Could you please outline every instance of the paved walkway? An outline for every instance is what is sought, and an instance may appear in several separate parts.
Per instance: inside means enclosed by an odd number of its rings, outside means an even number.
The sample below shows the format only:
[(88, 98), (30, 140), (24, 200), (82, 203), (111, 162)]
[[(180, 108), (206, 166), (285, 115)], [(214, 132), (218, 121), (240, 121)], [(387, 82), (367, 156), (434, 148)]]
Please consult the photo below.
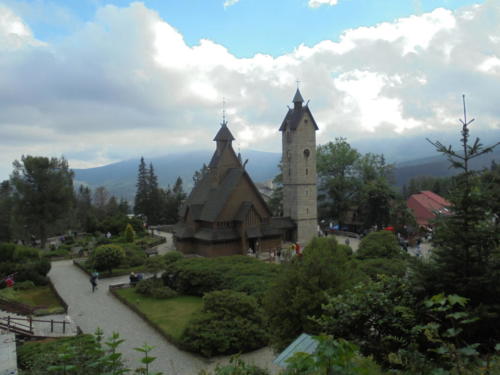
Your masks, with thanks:
[(153, 233), (158, 236), (163, 237), (164, 237), (166, 241), (164, 243), (157, 246), (155, 248), (159, 255), (162, 255), (170, 251), (174, 251), (175, 250), (175, 246), (173, 242), (173, 236), (171, 233), (154, 230)]
[[(114, 332), (119, 332), (121, 337), (126, 340), (119, 348), (127, 362), (127, 366), (133, 369), (139, 367), (141, 354), (132, 349), (141, 346), (145, 343), (155, 347), (152, 353), (157, 359), (152, 365), (152, 371), (162, 371), (164, 375), (196, 375), (201, 369), (213, 369), (217, 363), (227, 363), (229, 358), (223, 357), (210, 361), (198, 356), (179, 350), (160, 335), (133, 312), (109, 293), (108, 288), (110, 284), (128, 282), (128, 276), (123, 276), (100, 280), (96, 291), (92, 293), (88, 276), (69, 261), (52, 262), (52, 266), (49, 276), (58, 291), (69, 307), (68, 313), (84, 333), (93, 333), (99, 327), (103, 330), (106, 338)], [(277, 369), (272, 367), (271, 362), (274, 356), (270, 349), (266, 348), (241, 356), (246, 361), (264, 367), (271, 367), (274, 373)]]

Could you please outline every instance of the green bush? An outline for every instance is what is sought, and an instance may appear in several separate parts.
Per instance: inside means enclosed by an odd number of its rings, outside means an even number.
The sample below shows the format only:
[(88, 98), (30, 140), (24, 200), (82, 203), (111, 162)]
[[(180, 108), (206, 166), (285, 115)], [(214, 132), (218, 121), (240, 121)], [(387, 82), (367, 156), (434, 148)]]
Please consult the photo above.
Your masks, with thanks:
[(406, 261), (402, 259), (373, 258), (364, 259), (359, 262), (359, 269), (369, 276), (373, 279), (376, 280), (378, 275), (382, 275), (402, 277), (406, 274), (408, 265)]
[(178, 293), (172, 289), (166, 286), (161, 286), (163, 287), (153, 288), (151, 292), (151, 297), (159, 299), (165, 299), (174, 297), (178, 295)]
[(239, 256), (232, 256), (212, 258), (183, 258), (167, 265), (166, 271), (162, 276), (165, 284), (175, 290), (182, 294), (201, 296), (205, 293), (217, 290), (229, 289), (246, 293), (261, 298), (275, 278), (279, 269), (279, 265), (264, 263), (254, 258)]
[(123, 259), (122, 265), (126, 266), (133, 267), (139, 266), (144, 264), (147, 258), (146, 254), (138, 252), (139, 251), (127, 251), (124, 260)]
[(50, 269), (50, 264), (45, 259), (42, 266), (40, 263), (43, 262), (40, 260), (36, 260), (34, 261), (28, 261), (20, 263), (10, 262), (0, 262), (0, 279), (6, 276), (11, 274), (15, 274), (15, 279), (16, 283), (26, 281), (32, 281), (36, 285), (47, 285), (48, 281), (45, 270), (47, 270), (47, 263)]
[(35, 248), (24, 246), (17, 245), (13, 256), (13, 260), (16, 262), (22, 262), (30, 260), (35, 260), (39, 259), (40, 255), (39, 250)]
[(182, 345), (187, 349), (204, 355), (208, 357), (221, 354), (229, 354), (254, 350), (266, 345), (268, 339), (265, 327), (263, 313), (254, 297), (238, 292), (225, 290), (208, 293), (203, 297), (204, 305), (202, 312), (192, 319), (188, 324), (181, 339)]
[(177, 296), (177, 292), (168, 287), (164, 286), (162, 280), (154, 278), (145, 279), (140, 281), (136, 286), (136, 292), (141, 294), (155, 298), (162, 299), (170, 298), (176, 296)]
[(95, 249), (92, 255), (92, 261), (95, 268), (100, 271), (107, 270), (111, 273), (113, 268), (117, 267), (122, 263), (125, 258), (125, 253), (122, 247), (118, 245), (114, 244), (108, 244), (99, 246)]
[(322, 305), (326, 303), (328, 294), (336, 294), (350, 287), (367, 278), (357, 267), (353, 260), (345, 254), (345, 250), (338, 247), (338, 242), (333, 238), (314, 238), (304, 250), (303, 256), (293, 258), (291, 262), (284, 264), (275, 282), (268, 290), (263, 302), (267, 317), (272, 338), (273, 345), (282, 350), (292, 341), (303, 332), (314, 334), (320, 332), (318, 324), (311, 318), (319, 316), (323, 310)]
[(359, 259), (374, 258), (403, 258), (406, 254), (401, 250), (396, 237), (391, 231), (384, 231), (372, 232), (362, 239), (359, 245), (356, 255)]
[(16, 245), (11, 243), (0, 243), (0, 262), (5, 262), (12, 261), (16, 247)]
[(135, 288), (136, 292), (145, 295), (151, 295), (153, 289), (164, 286), (163, 285), (163, 283), (161, 279), (147, 278), (149, 279), (144, 279), (138, 282)]
[(175, 251), (172, 251), (168, 252), (163, 256), (165, 264), (168, 265), (177, 261), (183, 258), (184, 256), (181, 252)]
[(14, 289), (17, 290), (26, 290), (34, 288), (35, 286), (34, 282), (30, 280), (25, 280), (27, 281), (16, 282), (14, 285)]

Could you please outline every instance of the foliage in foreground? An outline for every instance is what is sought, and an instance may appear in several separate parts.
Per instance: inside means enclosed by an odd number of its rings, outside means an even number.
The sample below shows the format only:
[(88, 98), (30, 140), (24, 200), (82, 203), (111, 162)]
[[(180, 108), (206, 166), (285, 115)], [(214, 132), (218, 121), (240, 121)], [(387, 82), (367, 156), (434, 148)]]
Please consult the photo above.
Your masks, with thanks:
[(383, 373), (379, 365), (369, 357), (365, 357), (360, 354), (357, 346), (343, 339), (334, 340), (329, 336), (319, 336), (314, 339), (318, 341), (318, 346), (313, 354), (299, 352), (295, 354), (287, 360), (288, 364), (287, 368), (281, 375), (326, 375), (330, 374), (341, 375), (382, 375)]
[(439, 152), (448, 158), (452, 167), (462, 172), (454, 179), (454, 185), (447, 196), (450, 202), (449, 215), (444, 215), (436, 221), (433, 236), (433, 250), (431, 258), (428, 262), (417, 263), (416, 272), (416, 282), (422, 286), (424, 298), (440, 293), (455, 294), (468, 298), (470, 307), (475, 308), (475, 313), (481, 320), (474, 333), (474, 341), (481, 344), (482, 350), (491, 351), (495, 343), (492, 337), (500, 337), (500, 305), (497, 300), (500, 293), (500, 222), (498, 218), (498, 206), (500, 171), (494, 168), (483, 178), (469, 168), (472, 160), (493, 150), (499, 143), (485, 148), (477, 137), (474, 142), (470, 141), (469, 126), (472, 121), (467, 121), (464, 107), (464, 117), (461, 134), (461, 148), (456, 150), (437, 141), (432, 143)]
[(327, 302), (327, 293), (334, 295), (367, 278), (359, 271), (344, 250), (344, 248), (339, 246), (333, 237), (326, 238), (316, 238), (304, 249), (303, 256), (293, 258), (290, 263), (284, 265), (276, 281), (269, 290), (263, 301), (263, 305), (268, 318), (272, 343), (281, 350), (301, 333), (306, 332), (312, 334), (319, 333), (319, 326), (310, 318), (314, 316), (318, 317), (322, 311), (322, 305)]
[(230, 363), (226, 365), (217, 365), (217, 366), (213, 373), (202, 370), (198, 375), (269, 375), (268, 371), (253, 365), (245, 363), (244, 361), (239, 358), (239, 355), (236, 355), (230, 358)]
[(146, 344), (141, 347), (135, 349), (143, 354), (140, 367), (134, 370), (126, 369), (122, 355), (117, 349), (123, 342), (118, 333), (114, 333), (105, 342), (102, 331), (98, 329), (94, 335), (83, 335), (44, 342), (28, 342), (18, 348), (18, 365), (20, 369), (20, 375), (64, 375), (68, 374), (75, 375), (117, 375), (128, 374), (159, 375), (163, 374), (150, 372), (149, 367), (156, 358), (149, 355), (153, 348)]
[(381, 277), (377, 280), (362, 283), (335, 296), (330, 296), (324, 306), (324, 310), (321, 316), (317, 321), (322, 328), (322, 332), (346, 339), (358, 345), (364, 355), (373, 355), (379, 363), (387, 364), (389, 354), (409, 345), (411, 341), (411, 330), (417, 323), (417, 302), (408, 283), (397, 277)]

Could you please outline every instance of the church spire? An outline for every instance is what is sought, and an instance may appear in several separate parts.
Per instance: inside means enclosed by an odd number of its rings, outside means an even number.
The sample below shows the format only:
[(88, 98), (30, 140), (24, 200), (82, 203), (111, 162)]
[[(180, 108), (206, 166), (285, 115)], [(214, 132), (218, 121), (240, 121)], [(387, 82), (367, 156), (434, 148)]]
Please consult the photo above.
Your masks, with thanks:
[(295, 95), (293, 99), (294, 107), (294, 109), (298, 109), (302, 108), (302, 104), (304, 101), (303, 97), (302, 96), (298, 87), (297, 88)]
[(228, 142), (230, 143), (235, 139), (230, 131), (227, 126), (226, 114), (225, 107), (225, 98), (223, 98), (222, 107), (223, 105), (222, 112), (222, 120), (221, 127), (213, 140), (217, 142), (218, 148), (219, 148), (224, 144)]

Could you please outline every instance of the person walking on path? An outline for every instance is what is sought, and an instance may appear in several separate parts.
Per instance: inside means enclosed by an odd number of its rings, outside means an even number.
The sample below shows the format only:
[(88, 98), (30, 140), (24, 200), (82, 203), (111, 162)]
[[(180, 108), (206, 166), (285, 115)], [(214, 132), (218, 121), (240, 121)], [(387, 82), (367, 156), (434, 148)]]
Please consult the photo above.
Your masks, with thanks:
[(90, 280), (92, 287), (92, 292), (94, 292), (97, 287), (97, 273), (95, 272), (91, 274)]

